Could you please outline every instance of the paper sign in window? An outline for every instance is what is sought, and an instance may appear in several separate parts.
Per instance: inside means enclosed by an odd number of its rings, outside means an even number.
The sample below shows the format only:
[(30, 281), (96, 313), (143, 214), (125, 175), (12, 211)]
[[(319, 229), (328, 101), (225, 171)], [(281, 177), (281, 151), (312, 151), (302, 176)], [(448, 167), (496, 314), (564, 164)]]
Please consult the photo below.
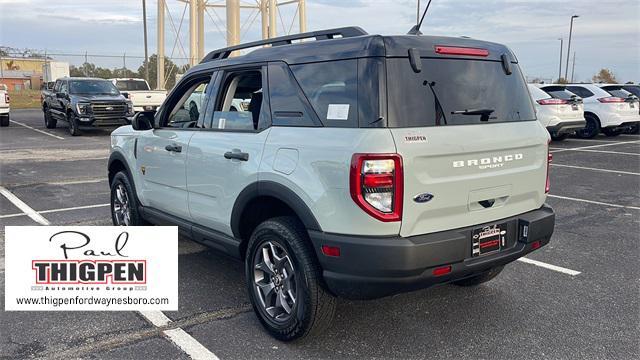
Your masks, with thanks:
[(329, 104), (327, 112), (327, 120), (348, 120), (349, 111), (350, 105), (348, 104)]

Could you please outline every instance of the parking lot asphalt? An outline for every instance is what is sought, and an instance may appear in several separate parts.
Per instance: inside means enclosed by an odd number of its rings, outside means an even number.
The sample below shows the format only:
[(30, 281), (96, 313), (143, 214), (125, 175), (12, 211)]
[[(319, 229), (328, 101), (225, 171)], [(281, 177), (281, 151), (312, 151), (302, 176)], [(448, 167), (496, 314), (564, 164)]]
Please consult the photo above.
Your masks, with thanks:
[[(176, 345), (166, 333), (181, 328), (194, 344), (223, 359), (270, 358), (338, 358), (355, 357), (378, 358), (530, 359), (545, 358), (580, 359), (628, 359), (640, 357), (640, 281), (640, 135), (623, 135), (612, 138), (601, 136), (591, 140), (573, 139), (552, 143), (551, 194), (547, 201), (556, 211), (556, 229), (550, 244), (521, 261), (512, 262), (495, 280), (472, 289), (447, 285), (371, 301), (340, 301), (333, 326), (321, 336), (294, 343), (281, 343), (265, 333), (251, 310), (244, 286), (243, 265), (189, 240), (181, 238), (179, 250), (180, 311), (164, 313), (171, 322), (159, 328), (137, 312), (0, 312), (0, 358), (44, 357), (49, 358), (188, 358), (194, 354)], [(110, 130), (94, 130), (77, 137), (69, 136), (64, 123), (52, 131), (44, 128), (41, 110), (14, 110), (10, 127), (0, 129), (0, 184), (54, 225), (111, 225), (106, 170)], [(11, 202), (0, 195), (0, 261), (1, 305), (4, 310), (4, 225), (38, 225)]]

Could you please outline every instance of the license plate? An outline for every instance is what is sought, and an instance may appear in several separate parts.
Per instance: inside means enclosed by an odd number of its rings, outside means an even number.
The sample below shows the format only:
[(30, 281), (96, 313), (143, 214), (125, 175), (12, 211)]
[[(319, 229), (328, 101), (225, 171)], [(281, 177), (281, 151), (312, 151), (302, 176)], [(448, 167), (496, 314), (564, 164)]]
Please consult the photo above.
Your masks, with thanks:
[(475, 257), (499, 251), (505, 246), (507, 233), (507, 224), (496, 224), (474, 229), (472, 232), (472, 257)]
[(632, 103), (628, 103), (630, 104), (630, 108), (635, 108), (635, 103), (631, 102)]
[(155, 107), (153, 106), (145, 106), (145, 110), (150, 111), (155, 110)]
[(577, 111), (579, 108), (577, 104), (573, 104), (572, 106), (572, 110)]

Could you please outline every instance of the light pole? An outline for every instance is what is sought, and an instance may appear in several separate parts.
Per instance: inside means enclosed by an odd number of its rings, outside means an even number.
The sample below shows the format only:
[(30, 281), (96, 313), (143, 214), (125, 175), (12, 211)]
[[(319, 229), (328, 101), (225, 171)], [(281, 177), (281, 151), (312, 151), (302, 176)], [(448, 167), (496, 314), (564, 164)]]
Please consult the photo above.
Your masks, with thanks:
[(144, 41), (145, 63), (145, 80), (149, 82), (149, 67), (148, 52), (147, 31), (147, 26), (146, 5), (146, 0), (142, 0), (143, 14), (143, 21), (144, 37)]
[(558, 38), (559, 41), (560, 39), (560, 55), (559, 66), (559, 70), (558, 81), (559, 81), (562, 75), (561, 74), (562, 65), (563, 47), (563, 38)]
[(570, 30), (568, 42), (567, 58), (566, 62), (565, 75), (565, 79), (567, 79), (568, 74), (568, 70), (571, 46), (572, 32), (572, 28), (574, 19), (579, 17), (579, 15), (572, 15), (570, 23)]

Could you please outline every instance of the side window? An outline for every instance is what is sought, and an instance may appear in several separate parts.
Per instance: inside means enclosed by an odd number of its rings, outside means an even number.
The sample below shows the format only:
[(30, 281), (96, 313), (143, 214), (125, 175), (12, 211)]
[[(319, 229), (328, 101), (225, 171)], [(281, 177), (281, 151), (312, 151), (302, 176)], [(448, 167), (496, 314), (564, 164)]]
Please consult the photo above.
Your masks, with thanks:
[(169, 104), (170, 112), (166, 122), (162, 127), (177, 128), (193, 128), (198, 127), (198, 124), (202, 124), (206, 102), (208, 96), (207, 88), (212, 79), (212, 74), (203, 74), (180, 84), (180, 88), (176, 89), (176, 94), (182, 94), (181, 98), (173, 98), (169, 100), (175, 104), (173, 105)]
[(59, 91), (62, 93), (68, 93), (68, 83), (66, 81), (62, 81), (60, 87)]
[(233, 71), (225, 74), (223, 80), (223, 84), (218, 95), (211, 125), (211, 128), (222, 130), (235, 131), (255, 131), (268, 127), (268, 108), (265, 104), (266, 100), (263, 95), (263, 75), (261, 69), (251, 69), (253, 70)]
[(62, 81), (58, 80), (57, 82), (56, 80), (54, 87), (54, 91), (57, 92), (61, 89), (60, 88)]
[(296, 126), (309, 127), (322, 125), (317, 122), (315, 114), (311, 106), (307, 101), (298, 84), (291, 73), (288, 66), (283, 63), (271, 63), (268, 68), (269, 76), (269, 93), (273, 125), (276, 126)]
[(296, 78), (320, 119), (326, 126), (337, 127), (358, 127), (357, 90), (358, 86), (357, 77), (358, 73), (357, 60), (353, 59), (309, 64), (294, 65), (290, 66)]

